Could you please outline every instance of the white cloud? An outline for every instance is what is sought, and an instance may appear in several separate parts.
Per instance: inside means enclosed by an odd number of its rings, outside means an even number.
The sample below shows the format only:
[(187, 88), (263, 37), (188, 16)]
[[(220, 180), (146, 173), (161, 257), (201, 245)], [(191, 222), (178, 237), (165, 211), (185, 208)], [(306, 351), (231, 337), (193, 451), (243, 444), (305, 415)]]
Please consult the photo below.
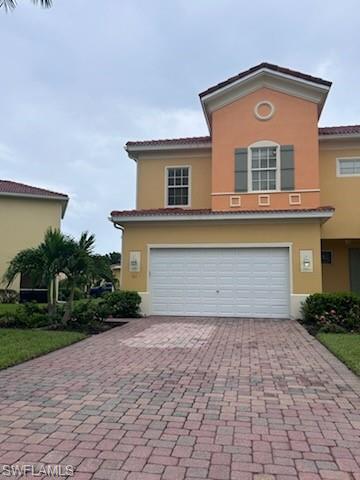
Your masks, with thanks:
[(136, 128), (152, 138), (170, 138), (186, 136), (208, 135), (203, 114), (199, 103), (199, 110), (185, 109), (168, 109), (170, 110), (150, 108), (138, 111), (131, 115)]

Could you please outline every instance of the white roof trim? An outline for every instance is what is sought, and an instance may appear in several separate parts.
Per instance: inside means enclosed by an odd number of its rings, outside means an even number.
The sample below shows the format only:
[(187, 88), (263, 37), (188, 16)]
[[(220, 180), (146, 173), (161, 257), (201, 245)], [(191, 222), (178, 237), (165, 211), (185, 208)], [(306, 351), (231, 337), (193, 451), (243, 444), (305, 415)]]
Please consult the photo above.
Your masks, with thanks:
[(264, 67), (224, 86), (200, 98), (202, 106), (209, 129), (211, 131), (211, 113), (261, 88), (267, 88), (310, 101), (319, 105), (319, 115), (326, 100), (327, 93), (330, 89), (330, 86), (317, 83), (318, 82), (303, 79), (298, 77), (271, 70), (271, 69)]
[(207, 149), (211, 148), (211, 141), (207, 142), (199, 143), (186, 143), (162, 144), (154, 145), (124, 146), (125, 151), (128, 153), (129, 157), (136, 160), (137, 154), (144, 152), (152, 152), (174, 150), (192, 150)]
[(314, 81), (306, 80), (294, 75), (286, 74), (264, 67), (243, 77), (220, 88), (202, 97), (202, 100), (207, 100), (218, 94), (236, 86), (241, 83), (264, 73), (270, 74), (271, 76), (280, 77), (309, 86), (324, 90), (324, 92), (328, 92), (331, 86), (324, 85)]
[(320, 134), (319, 136), (319, 140), (324, 141), (328, 140), (341, 139), (360, 139), (360, 133), (354, 133), (352, 134)]
[[(189, 144), (190, 143), (184, 143), (151, 145), (132, 146), (128, 147), (124, 146), (125, 151), (128, 153), (129, 157), (136, 160), (137, 156), (136, 154), (144, 152), (173, 151), (212, 149), (212, 143), (210, 140), (209, 142)], [(356, 134), (319, 134), (319, 140), (322, 141), (338, 139), (360, 139), (360, 133)], [(201, 106), (204, 108), (204, 105)]]
[(333, 213), (331, 210), (325, 211), (297, 212), (293, 212), (290, 210), (287, 212), (269, 212), (249, 213), (232, 213), (210, 214), (183, 214), (148, 215), (126, 216), (111, 216), (110, 219), (113, 223), (146, 222), (152, 222), (156, 221), (160, 222), (167, 221), (200, 221), (233, 220), (248, 220), (301, 219), (308, 219), (312, 218), (317, 219), (327, 219), (332, 217)]

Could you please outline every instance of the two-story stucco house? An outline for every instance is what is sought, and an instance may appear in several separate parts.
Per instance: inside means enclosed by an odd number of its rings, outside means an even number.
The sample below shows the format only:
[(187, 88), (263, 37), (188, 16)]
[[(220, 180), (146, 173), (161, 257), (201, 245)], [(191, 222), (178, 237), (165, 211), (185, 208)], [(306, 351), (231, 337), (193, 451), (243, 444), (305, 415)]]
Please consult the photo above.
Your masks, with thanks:
[(301, 302), (312, 292), (350, 291), (360, 292), (360, 126), (318, 128), (318, 122), (331, 85), (328, 81), (264, 62), (200, 93), (201, 104), (211, 135), (207, 137), (127, 142), (126, 148), (128, 155), (137, 162), (137, 194), (136, 211), (112, 211), (110, 220), (123, 229), (123, 257), (122, 288), (141, 292), (143, 312), (147, 314), (269, 317), (284, 318), (298, 316)]
[[(12, 258), (21, 250), (38, 246), (44, 238), (47, 228), (60, 229), (61, 220), (64, 216), (69, 199), (67, 195), (7, 180), (0, 180), (0, 288), (4, 288), (3, 276)], [(33, 286), (26, 275), (21, 275), (11, 287), (20, 292), (23, 297), (29, 299)], [(46, 298), (46, 289), (43, 294)]]

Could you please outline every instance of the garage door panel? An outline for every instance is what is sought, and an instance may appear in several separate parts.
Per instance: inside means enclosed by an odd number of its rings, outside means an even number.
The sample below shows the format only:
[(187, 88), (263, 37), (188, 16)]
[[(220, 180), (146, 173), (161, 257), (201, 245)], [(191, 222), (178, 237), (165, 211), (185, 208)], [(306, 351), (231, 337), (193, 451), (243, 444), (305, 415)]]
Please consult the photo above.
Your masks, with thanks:
[(274, 317), (289, 317), (289, 251), (284, 248), (185, 248), (165, 249), (151, 249), (150, 260), (150, 285), (153, 314), (174, 315), (200, 315)]

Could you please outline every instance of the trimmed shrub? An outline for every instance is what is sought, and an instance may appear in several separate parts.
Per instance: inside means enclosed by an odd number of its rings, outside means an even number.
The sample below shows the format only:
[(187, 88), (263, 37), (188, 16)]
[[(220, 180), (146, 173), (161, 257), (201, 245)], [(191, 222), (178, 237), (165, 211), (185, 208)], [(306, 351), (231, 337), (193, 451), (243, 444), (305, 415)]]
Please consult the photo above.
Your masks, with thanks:
[(140, 311), (141, 297), (137, 292), (133, 291), (123, 291), (119, 290), (105, 295), (102, 301), (106, 306), (109, 315), (110, 315), (114, 318), (136, 318), (140, 316)]
[(65, 324), (63, 320), (65, 305), (57, 305), (56, 312), (52, 315), (48, 315), (46, 306), (31, 302), (19, 305), (12, 311), (0, 314), (0, 327), (7, 328), (40, 328), (70, 330), (75, 330), (87, 333), (99, 333), (112, 327), (103, 321), (110, 316), (117, 318), (134, 318), (140, 316), (140, 309), (141, 297), (137, 292), (125, 291), (117, 291), (109, 294), (102, 298), (81, 300), (74, 302), (73, 309), (70, 321)]
[(309, 295), (302, 305), (303, 323), (312, 329), (324, 332), (340, 333), (356, 331), (360, 332), (360, 296), (350, 293), (321, 293)]
[(19, 294), (17, 291), (9, 289), (0, 289), (0, 303), (3, 304), (13, 304), (18, 303), (19, 299)]
[(95, 300), (83, 300), (75, 303), (73, 309), (70, 321), (66, 327), (72, 329), (90, 333), (98, 333), (107, 329), (109, 327), (104, 324), (104, 319), (108, 317), (108, 311), (106, 305), (102, 305), (102, 302)]
[(49, 319), (47, 314), (46, 307), (38, 305), (37, 303), (32, 302), (19, 305), (13, 312), (9, 312), (3, 313), (0, 317), (0, 327), (7, 328), (37, 328), (45, 326), (49, 324)]
[(90, 300), (82, 300), (74, 303), (74, 307), (71, 319), (66, 325), (63, 320), (65, 305), (57, 305), (55, 314), (49, 315), (45, 306), (39, 305), (33, 302), (20, 305), (13, 311), (0, 314), (0, 328), (40, 328), (52, 330), (74, 330), (86, 333), (98, 333), (108, 329), (110, 327), (102, 321), (108, 317), (108, 311), (106, 305), (101, 305), (100, 301)]

